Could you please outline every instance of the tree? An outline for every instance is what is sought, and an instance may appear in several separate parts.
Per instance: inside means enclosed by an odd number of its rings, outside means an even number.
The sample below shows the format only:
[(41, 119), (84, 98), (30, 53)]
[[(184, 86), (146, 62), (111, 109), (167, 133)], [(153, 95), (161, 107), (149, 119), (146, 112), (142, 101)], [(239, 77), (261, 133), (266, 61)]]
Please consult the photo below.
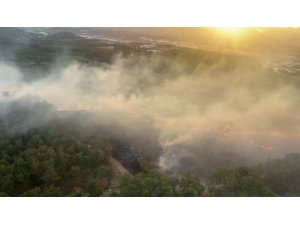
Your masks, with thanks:
[(140, 179), (144, 179), (143, 180), (144, 185), (143, 196), (157, 196), (157, 194), (159, 186), (159, 180), (153, 177), (147, 177), (143, 178)]
[(72, 178), (78, 177), (80, 174), (80, 167), (78, 166), (71, 166), (69, 171), (68, 176)]
[(120, 196), (135, 197), (144, 196), (143, 186), (142, 181), (139, 176), (125, 175), (127, 176), (123, 176), (120, 183)]
[(109, 187), (112, 179), (114, 175), (114, 169), (113, 171), (112, 167), (108, 166), (100, 166), (100, 168), (99, 166), (95, 172), (95, 176), (98, 178), (105, 179), (105, 180), (107, 184), (106, 186)]
[(76, 187), (75, 187), (73, 191), (69, 194), (69, 197), (88, 197), (89, 195), (89, 194), (85, 192), (82, 188)]
[(44, 162), (43, 161), (44, 172), (41, 178), (45, 183), (50, 184), (51, 184), (56, 181), (60, 179), (59, 178), (56, 172), (54, 165), (54, 161), (52, 160), (48, 160)]
[(111, 144), (108, 142), (104, 141), (102, 144), (102, 149), (104, 152), (104, 160), (107, 161), (108, 161), (111, 156), (112, 152), (112, 148), (113, 149)]
[(169, 182), (170, 186), (171, 184), (172, 196), (177, 196), (178, 194), (177, 190), (176, 189), (179, 183), (179, 181), (178, 177), (172, 176), (167, 178)]
[(15, 180), (18, 184), (18, 186), (28, 186), (29, 184), (29, 172), (27, 170), (27, 165), (24, 159), (20, 157), (16, 158), (13, 164), (13, 168), (14, 170), (13, 172)]
[(36, 187), (23, 193), (21, 196), (26, 197), (42, 197), (42, 191), (40, 187)]
[(85, 187), (85, 191), (87, 192), (89, 197), (97, 197), (102, 196), (103, 192), (102, 188), (94, 181), (92, 180), (90, 181), (88, 181)]
[(240, 197), (245, 196), (243, 197), (252, 196), (273, 196), (272, 192), (267, 189), (263, 184), (261, 179), (257, 173), (252, 170), (248, 168), (242, 167), (237, 168), (233, 169), (224, 168), (226, 169), (218, 169), (211, 174), (208, 179), (208, 183), (209, 191), (212, 196), (223, 196)]
[(271, 160), (266, 163), (262, 165), (263, 169), (263, 182), (272, 190), (276, 193), (282, 195), (300, 195), (300, 154), (292, 153), (294, 154), (287, 154), (283, 159), (279, 159)]
[(181, 178), (180, 180), (175, 177), (170, 177), (165, 175), (159, 174), (154, 175), (144, 174), (139, 174), (134, 176), (130, 175), (124, 176), (121, 181), (120, 186), (120, 196), (150, 196), (148, 197), (155, 196), (159, 197), (168, 196), (201, 196), (204, 190), (204, 187), (197, 178), (190, 176), (186, 176)]
[(203, 196), (202, 195), (204, 191), (204, 187), (197, 178), (190, 175), (188, 175), (181, 178), (179, 183), (181, 190), (181, 195), (187, 197), (188, 197)]
[(91, 167), (95, 168), (99, 163), (100, 158), (100, 154), (99, 151), (95, 150), (90, 151), (92, 152), (88, 152), (87, 159), (87, 164)]
[(64, 195), (60, 187), (57, 187), (53, 185), (51, 185), (47, 187), (43, 190), (42, 195), (42, 196), (49, 197), (60, 197)]
[(1, 177), (0, 178), (0, 191), (3, 192), (7, 193), (8, 194), (13, 194), (15, 191), (15, 187), (13, 175), (9, 174), (6, 175)]
[(55, 187), (54, 185), (49, 185), (51, 186), (46, 187), (43, 189), (40, 188), (42, 187), (36, 187), (30, 190), (23, 193), (22, 196), (27, 197), (59, 197), (63, 196), (63, 193), (59, 187)]
[(35, 134), (37, 135), (32, 136), (30, 140), (28, 141), (27, 146), (29, 148), (37, 148), (42, 145), (44, 144), (39, 134)]

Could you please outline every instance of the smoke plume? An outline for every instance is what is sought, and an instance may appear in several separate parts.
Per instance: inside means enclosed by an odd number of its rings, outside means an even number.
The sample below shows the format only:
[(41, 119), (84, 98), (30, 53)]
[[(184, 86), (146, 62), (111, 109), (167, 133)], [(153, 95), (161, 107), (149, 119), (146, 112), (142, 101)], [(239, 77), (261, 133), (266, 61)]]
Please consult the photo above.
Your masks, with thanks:
[(273, 73), (266, 59), (249, 56), (240, 56), (234, 57), (224, 54), (208, 64), (200, 60), (196, 64), (190, 65), (189, 59), (185, 60), (178, 58), (167, 58), (153, 54), (152, 56), (136, 56), (128, 57), (116, 56), (112, 64), (107, 64), (100, 66), (88, 66), (75, 62), (65, 65), (63, 69), (51, 71), (41, 79), (26, 81), (23, 73), (16, 66), (0, 63), (0, 78), (1, 104), (16, 101), (30, 96), (34, 96), (53, 105), (58, 111), (70, 111), (79, 110), (89, 112), (94, 123), (102, 126), (112, 134), (132, 140), (132, 144), (140, 155), (153, 153), (156, 157), (156, 162), (162, 169), (175, 173), (191, 172), (200, 175), (206, 175), (217, 167), (228, 166), (247, 165), (263, 161), (269, 158), (278, 157), (290, 152), (299, 152), (300, 118), (299, 86), (285, 77)]

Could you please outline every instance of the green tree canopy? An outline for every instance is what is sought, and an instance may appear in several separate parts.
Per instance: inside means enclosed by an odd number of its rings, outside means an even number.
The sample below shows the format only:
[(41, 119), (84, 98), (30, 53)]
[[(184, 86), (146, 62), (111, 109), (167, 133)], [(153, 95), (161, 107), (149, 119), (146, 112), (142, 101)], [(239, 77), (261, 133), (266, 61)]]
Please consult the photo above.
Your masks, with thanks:
[(212, 196), (220, 196), (237, 197), (260, 196), (273, 196), (272, 192), (267, 189), (263, 184), (262, 180), (259, 176), (254, 170), (244, 167), (238, 167), (240, 168), (228, 169), (230, 168), (218, 169), (210, 175), (208, 179), (208, 183), (209, 191)]

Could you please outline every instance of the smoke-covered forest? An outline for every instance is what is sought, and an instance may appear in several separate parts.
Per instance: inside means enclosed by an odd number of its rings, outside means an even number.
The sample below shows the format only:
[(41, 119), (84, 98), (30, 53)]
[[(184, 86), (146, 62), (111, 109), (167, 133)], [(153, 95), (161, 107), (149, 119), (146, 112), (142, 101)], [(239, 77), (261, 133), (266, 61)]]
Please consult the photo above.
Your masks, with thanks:
[[(0, 196), (68, 196), (72, 197), (125, 196), (181, 197), (202, 196), (211, 197), (300, 196), (300, 115), (300, 93), (298, 51), (295, 47), (293, 52), (288, 48), (278, 48), (274, 54), (275, 43), (271, 43), (260, 37), (247, 48), (244, 42), (239, 50), (233, 49), (230, 40), (223, 45), (218, 42), (216, 48), (204, 47), (183, 36), (180, 40), (169, 39), (178, 29), (167, 29), (159, 37), (147, 30), (84, 28), (0, 28)], [(277, 40), (282, 47), (287, 44)]]

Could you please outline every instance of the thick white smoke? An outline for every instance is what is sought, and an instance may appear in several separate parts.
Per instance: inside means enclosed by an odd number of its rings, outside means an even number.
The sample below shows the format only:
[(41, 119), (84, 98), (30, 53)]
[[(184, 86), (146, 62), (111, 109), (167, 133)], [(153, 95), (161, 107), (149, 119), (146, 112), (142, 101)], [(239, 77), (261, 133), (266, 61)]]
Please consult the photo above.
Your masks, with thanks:
[[(68, 65), (62, 70), (48, 74), (45, 78), (29, 82), (23, 81), (22, 74), (17, 68), (10, 65), (0, 64), (0, 90), (11, 93), (9, 97), (3, 93), (2, 99), (16, 99), (26, 96), (36, 96), (52, 104), (59, 110), (87, 110), (95, 113), (99, 121), (118, 124), (124, 134), (133, 133), (143, 136), (142, 140), (146, 146), (147, 135), (155, 135), (163, 150), (162, 154), (158, 162), (163, 169), (180, 171), (181, 166), (185, 164), (191, 166), (193, 171), (204, 170), (212, 164), (216, 167), (227, 164), (224, 160), (233, 165), (243, 163), (242, 158), (249, 162), (257, 161), (282, 155), (288, 152), (298, 151), (300, 132), (299, 99), (299, 87), (271, 73), (264, 66), (250, 67), (251, 61), (235, 61), (232, 66), (224, 57), (208, 67), (200, 64), (192, 70), (185, 70), (184, 64), (177, 60), (168, 60), (153, 56), (154, 57), (132, 57), (127, 58), (117, 57), (114, 63), (97, 67), (88, 67), (75, 62)], [(230, 154), (235, 154), (239, 156), (236, 160), (231, 158)], [(218, 157), (217, 161), (210, 162), (210, 157)]]

